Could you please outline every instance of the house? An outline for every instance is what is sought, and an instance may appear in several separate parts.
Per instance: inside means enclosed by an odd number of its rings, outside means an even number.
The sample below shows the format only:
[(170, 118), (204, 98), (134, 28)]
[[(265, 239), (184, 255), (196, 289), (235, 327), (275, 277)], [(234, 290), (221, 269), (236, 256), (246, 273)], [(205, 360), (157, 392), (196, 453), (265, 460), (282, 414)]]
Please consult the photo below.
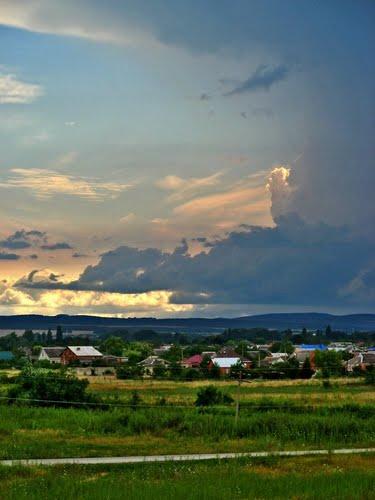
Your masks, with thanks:
[(0, 362), (7, 362), (12, 361), (15, 357), (11, 351), (0, 351)]
[(327, 346), (329, 351), (342, 352), (353, 352), (354, 348), (354, 344), (351, 342), (333, 342)]
[(368, 351), (363, 353), (357, 353), (354, 357), (347, 361), (345, 366), (347, 372), (353, 372), (353, 369), (357, 367), (362, 370), (366, 370), (370, 366), (375, 366), (375, 351)]
[(298, 362), (301, 364), (307, 359), (305, 358), (309, 358), (311, 363), (313, 364), (315, 355), (315, 351), (323, 351), (327, 350), (327, 346), (323, 344), (302, 344), (298, 346), (296, 346), (294, 354)]
[(128, 357), (121, 356), (107, 355), (103, 355), (102, 360), (104, 365), (113, 365), (124, 364), (128, 362)]
[(185, 359), (181, 362), (181, 365), (185, 368), (199, 368), (203, 360), (203, 355), (199, 354), (197, 354)]
[(202, 357), (203, 358), (208, 357), (212, 359), (213, 358), (217, 356), (216, 352), (214, 351), (204, 351), (201, 353)]
[(153, 349), (153, 354), (157, 356), (158, 356), (162, 355), (166, 353), (171, 349), (172, 345), (173, 344), (165, 344), (158, 347)]
[(290, 355), (286, 353), (283, 353), (278, 352), (274, 353), (270, 353), (270, 355), (266, 356), (260, 363), (261, 366), (272, 366), (285, 362), (289, 359)]
[(144, 373), (148, 375), (152, 376), (156, 367), (168, 367), (170, 363), (162, 358), (158, 357), (159, 356), (152, 355), (139, 362), (138, 365), (139, 366), (144, 369)]
[(114, 367), (102, 366), (79, 366), (81, 367), (76, 367), (75, 366), (74, 371), (77, 376), (109, 376), (113, 377), (116, 373), (116, 371)]
[(67, 346), (64, 350), (61, 355), (61, 362), (63, 365), (67, 365), (73, 362), (79, 362), (83, 364), (89, 364), (94, 361), (101, 360), (103, 356), (99, 351), (92, 346)]
[(237, 365), (237, 364), (241, 363), (244, 368), (251, 368), (251, 361), (242, 359), (238, 357), (217, 357), (211, 360), (209, 366), (209, 370), (214, 365), (218, 366), (222, 375), (228, 375), (232, 367)]
[(43, 347), (40, 352), (40, 353), (38, 357), (38, 361), (48, 361), (51, 363), (61, 363), (61, 355), (65, 349), (65, 347)]
[(221, 348), (216, 356), (222, 358), (227, 357), (231, 358), (238, 357), (238, 353), (235, 350), (233, 346), (225, 346)]

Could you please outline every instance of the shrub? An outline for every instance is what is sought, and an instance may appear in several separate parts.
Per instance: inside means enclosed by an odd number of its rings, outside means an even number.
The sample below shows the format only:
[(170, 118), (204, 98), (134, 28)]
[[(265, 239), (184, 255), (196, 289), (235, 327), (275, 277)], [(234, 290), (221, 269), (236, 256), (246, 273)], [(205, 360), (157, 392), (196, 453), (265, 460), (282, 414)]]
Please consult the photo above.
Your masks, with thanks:
[(74, 376), (62, 370), (57, 374), (53, 371), (49, 370), (36, 370), (32, 368), (26, 368), (16, 379), (15, 386), (8, 390), (9, 403), (19, 400), (20, 402), (29, 400), (30, 404), (41, 406), (77, 406), (83, 403), (90, 403), (99, 401), (94, 396), (86, 392), (89, 382), (85, 379), (81, 380)]
[(210, 385), (200, 389), (197, 394), (197, 398), (195, 402), (195, 406), (208, 406), (222, 404), (228, 404), (233, 402), (233, 398), (225, 394), (214, 386)]

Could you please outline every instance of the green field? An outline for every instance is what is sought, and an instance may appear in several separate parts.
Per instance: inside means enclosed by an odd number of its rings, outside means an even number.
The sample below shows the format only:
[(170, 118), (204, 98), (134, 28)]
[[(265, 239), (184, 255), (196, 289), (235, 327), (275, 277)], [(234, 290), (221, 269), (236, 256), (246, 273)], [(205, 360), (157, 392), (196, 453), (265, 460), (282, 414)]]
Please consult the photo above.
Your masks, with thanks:
[[(158, 381), (152, 380), (123, 381), (110, 378), (90, 377), (90, 391), (112, 404), (106, 408), (63, 408), (32, 406), (20, 403), (9, 405), (4, 399), (0, 405), (0, 459), (7, 459), (169, 454), (178, 453), (271, 451), (297, 449), (375, 447), (375, 419), (374, 388), (359, 379), (332, 380), (328, 388), (323, 386), (321, 381), (258, 381), (242, 385), (239, 392), (237, 382), (219, 381), (214, 384), (235, 399), (239, 394), (240, 414), (236, 425), (234, 404), (201, 409), (194, 407), (197, 391), (212, 382), (205, 381), (189, 382)], [(39, 467), (25, 468), (0, 467), (0, 498), (12, 499), (35, 498), (123, 498), (126, 493), (126, 498), (189, 498), (193, 499), (232, 498), (374, 498), (375, 456), (358, 456), (301, 457), (292, 459), (242, 460), (202, 463), (157, 464), (116, 466), (74, 466), (46, 468)], [(142, 399), (136, 409), (128, 406), (134, 389)], [(3, 395), (11, 384), (3, 384), (0, 389)]]
[(9, 500), (31, 500), (64, 498), (71, 499), (154, 499), (158, 500), (195, 499), (285, 499), (373, 499), (375, 487), (375, 464), (372, 456), (352, 456), (349, 461), (346, 456), (289, 458), (260, 460), (238, 460), (222, 462), (132, 465), (120, 466), (72, 466), (48, 468), (0, 468), (0, 497)]
[[(239, 395), (240, 401), (240, 416), (236, 425), (234, 404), (200, 410), (193, 405), (198, 389), (210, 382), (134, 381), (125, 381), (92, 377), (90, 381), (90, 390), (99, 394), (114, 405), (105, 410), (96, 408), (58, 408), (0, 404), (0, 455), (2, 459), (15, 458), (40, 458), (78, 456), (95, 456), (214, 452), (325, 448), (342, 447), (366, 447), (375, 446), (375, 410), (373, 388), (357, 380), (333, 382), (331, 387), (325, 389), (319, 381), (256, 382), (242, 385)], [(222, 391), (236, 398), (238, 389), (236, 382), (216, 382)], [(135, 409), (129, 408), (129, 399), (136, 388), (140, 396), (140, 406)]]

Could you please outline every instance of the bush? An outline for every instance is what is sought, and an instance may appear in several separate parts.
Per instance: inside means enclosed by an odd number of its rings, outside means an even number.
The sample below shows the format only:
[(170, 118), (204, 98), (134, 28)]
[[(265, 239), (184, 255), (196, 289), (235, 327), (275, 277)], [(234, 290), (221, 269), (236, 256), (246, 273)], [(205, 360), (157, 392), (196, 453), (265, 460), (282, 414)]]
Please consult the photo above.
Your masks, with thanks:
[(197, 394), (197, 398), (195, 402), (195, 406), (207, 406), (223, 404), (228, 404), (233, 402), (233, 398), (225, 394), (214, 386), (210, 385), (200, 389)]
[(36, 370), (32, 368), (26, 368), (16, 379), (15, 386), (8, 390), (8, 394), (9, 402), (12, 403), (18, 400), (22, 402), (29, 400), (30, 404), (41, 406), (79, 406), (83, 403), (90, 403), (99, 401), (94, 396), (86, 392), (89, 382), (85, 379), (81, 380), (63, 370), (57, 373), (50, 370)]

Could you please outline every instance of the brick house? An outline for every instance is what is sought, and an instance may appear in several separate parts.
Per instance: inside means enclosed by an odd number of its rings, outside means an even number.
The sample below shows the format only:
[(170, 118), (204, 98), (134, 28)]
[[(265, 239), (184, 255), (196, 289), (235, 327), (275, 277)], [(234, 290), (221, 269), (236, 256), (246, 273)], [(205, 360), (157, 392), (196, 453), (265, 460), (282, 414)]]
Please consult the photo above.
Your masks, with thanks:
[(64, 350), (61, 355), (61, 362), (64, 366), (77, 361), (83, 364), (89, 364), (94, 361), (101, 360), (103, 356), (99, 351), (92, 346), (67, 346)]

